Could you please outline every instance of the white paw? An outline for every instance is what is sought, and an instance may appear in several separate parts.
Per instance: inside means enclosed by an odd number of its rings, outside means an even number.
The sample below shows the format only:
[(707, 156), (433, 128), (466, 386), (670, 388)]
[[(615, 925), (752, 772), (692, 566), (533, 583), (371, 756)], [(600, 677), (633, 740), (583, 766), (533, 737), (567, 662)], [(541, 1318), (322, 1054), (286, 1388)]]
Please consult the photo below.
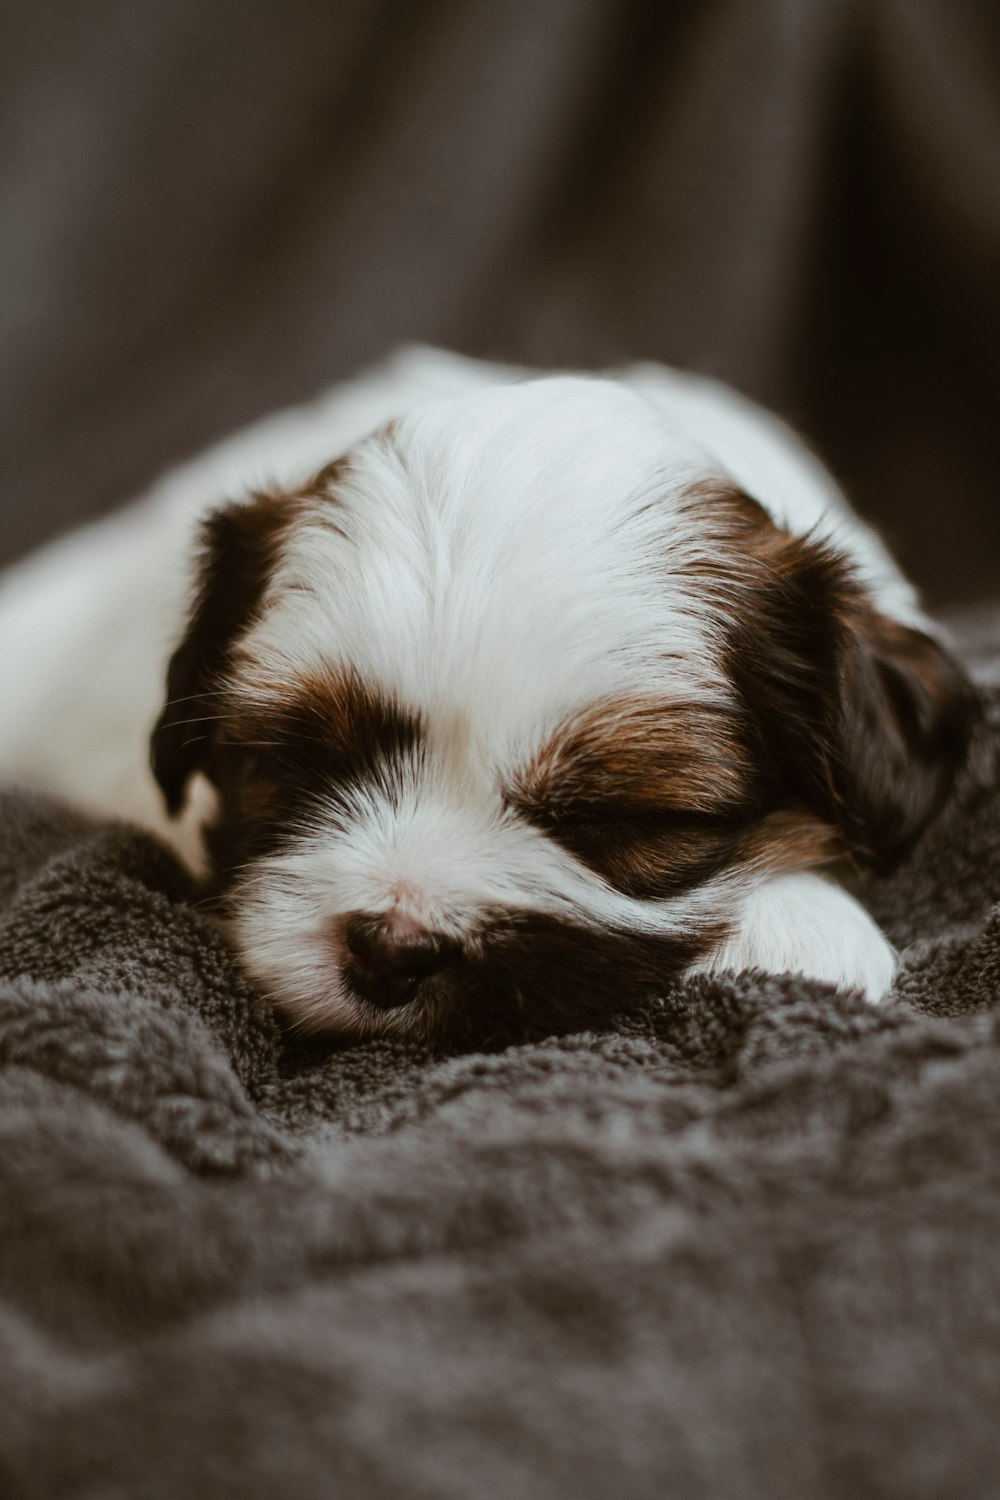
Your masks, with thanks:
[(890, 943), (864, 908), (837, 884), (817, 874), (800, 872), (770, 877), (747, 895), (732, 931), (717, 948), (692, 965), (688, 973), (756, 969), (775, 974), (792, 972), (859, 992), (871, 1003), (880, 1003), (890, 991), (898, 960)]

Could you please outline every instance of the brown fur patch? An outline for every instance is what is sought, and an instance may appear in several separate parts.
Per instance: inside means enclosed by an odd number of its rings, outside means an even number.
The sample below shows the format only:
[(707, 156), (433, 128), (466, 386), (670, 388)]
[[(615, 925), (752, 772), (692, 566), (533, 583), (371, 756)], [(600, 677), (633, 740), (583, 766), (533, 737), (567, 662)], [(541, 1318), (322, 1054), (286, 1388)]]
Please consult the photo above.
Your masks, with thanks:
[(624, 699), (601, 702), (560, 728), (535, 755), (518, 780), (517, 795), (526, 805), (558, 815), (562, 811), (591, 808), (597, 803), (644, 812), (710, 813), (740, 805), (746, 798), (751, 768), (732, 713), (726, 709), (656, 698), (645, 701)]
[(733, 864), (777, 871), (827, 864), (844, 857), (844, 843), (835, 829), (800, 811), (768, 808), (745, 743), (739, 736), (739, 715), (666, 705), (640, 713), (621, 707), (614, 735), (606, 715), (598, 712), (574, 723), (572, 732), (554, 738), (533, 764), (514, 797), (517, 807), (616, 888), (637, 898), (663, 899)]
[(291, 531), (308, 516), (315, 522), (336, 528), (336, 487), (345, 475), (350, 457), (340, 456), (296, 490), (259, 490), (208, 515), (202, 525), (197, 590), (186, 632), (171, 660), (168, 672), (166, 702), (150, 742), (153, 769), (171, 812), (180, 810), (188, 780), (194, 772), (208, 770), (217, 710), (216, 697), (228, 679), (237, 642), (260, 608)]
[(838, 830), (805, 814), (791, 811), (778, 811), (764, 817), (748, 831), (741, 842), (740, 859), (772, 873), (827, 866), (843, 861), (846, 854), (845, 842)]
[(251, 858), (279, 847), (307, 822), (314, 807), (335, 805), (339, 796), (362, 783), (384, 779), (421, 738), (420, 720), (350, 671), (331, 667), (272, 683), (263, 691), (248, 694), (246, 680), (224, 695), (222, 725), (212, 752), (211, 775), (221, 793), (217, 825), (205, 835), (219, 877)]
[(791, 535), (775, 524), (759, 504), (728, 482), (715, 478), (692, 486), (685, 502), (696, 509), (708, 547), (693, 567), (727, 625), (727, 670), (756, 729), (755, 759), (770, 782), (769, 800), (776, 806), (799, 806), (838, 828), (853, 859), (886, 863), (906, 852), (939, 808), (964, 758), (976, 699), (962, 670), (936, 640), (881, 614), (850, 560), (828, 542)]
[(620, 889), (636, 896), (664, 896), (719, 868), (731, 855), (754, 806), (754, 769), (739, 731), (738, 715), (718, 707), (655, 699), (607, 701), (561, 727), (532, 759), (510, 793), (516, 808)]
[(166, 701), (151, 740), (152, 768), (171, 812), (179, 811), (190, 775), (206, 766), (217, 709), (215, 695), (230, 666), (233, 644), (258, 608), (288, 532), (298, 513), (293, 499), (285, 494), (260, 492), (247, 501), (228, 505), (213, 513), (203, 522), (196, 597), (186, 631), (171, 659), (168, 671)]

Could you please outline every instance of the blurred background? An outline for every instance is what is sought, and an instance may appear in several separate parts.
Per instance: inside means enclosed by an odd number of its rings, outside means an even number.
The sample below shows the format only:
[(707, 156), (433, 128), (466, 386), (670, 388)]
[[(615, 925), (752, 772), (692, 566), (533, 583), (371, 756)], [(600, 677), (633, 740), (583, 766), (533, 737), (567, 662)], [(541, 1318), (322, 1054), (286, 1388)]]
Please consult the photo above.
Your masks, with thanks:
[(995, 452), (1000, 414), (1000, 7), (976, 0), (204, 0), (7, 0), (0, 44), (0, 564), (75, 522), (120, 504), (171, 462), (278, 405), (298, 401), (411, 338), (539, 364), (593, 366), (648, 356), (718, 375), (777, 408), (810, 437), (934, 603), (984, 598), (1000, 586), (1000, 517)]

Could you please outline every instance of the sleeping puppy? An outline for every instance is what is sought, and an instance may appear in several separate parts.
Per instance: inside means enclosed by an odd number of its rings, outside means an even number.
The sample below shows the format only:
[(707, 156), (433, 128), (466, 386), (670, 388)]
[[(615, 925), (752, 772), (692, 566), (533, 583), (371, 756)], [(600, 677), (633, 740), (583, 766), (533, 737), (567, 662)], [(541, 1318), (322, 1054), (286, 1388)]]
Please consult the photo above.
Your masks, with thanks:
[[(649, 366), (610, 378), (543, 377), (420, 350), (186, 469), (144, 504), (21, 568), (0, 596), (0, 645), (22, 640), (17, 667), (8, 665), (0, 764), (78, 798), (158, 825), (137, 750), (171, 619), (184, 595), (179, 561), (197, 528), (194, 597), (168, 667), (165, 699), (152, 733), (152, 769), (170, 814), (203, 823), (207, 885), (249, 975), (294, 1024), (362, 1035), (575, 1027), (684, 971), (752, 968), (798, 972), (883, 998), (893, 981), (894, 951), (842, 882), (859, 868), (900, 858), (938, 809), (966, 749), (972, 699), (967, 683), (878, 539), (855, 518), (826, 473), (785, 427), (719, 385)], [(243, 494), (196, 518), (223, 473)], [(24, 658), (32, 618), (43, 641)]]

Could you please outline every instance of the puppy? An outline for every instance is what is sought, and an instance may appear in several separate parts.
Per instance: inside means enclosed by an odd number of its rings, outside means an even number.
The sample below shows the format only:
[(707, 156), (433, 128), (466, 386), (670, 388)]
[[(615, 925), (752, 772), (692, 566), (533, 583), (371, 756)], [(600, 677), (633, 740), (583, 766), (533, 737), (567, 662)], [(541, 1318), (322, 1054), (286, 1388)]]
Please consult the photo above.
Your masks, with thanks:
[(165, 699), (152, 731), (152, 772), (191, 856), (193, 830), (204, 823), (203, 873), (249, 976), (301, 1027), (369, 1035), (576, 1027), (685, 971), (752, 968), (798, 972), (883, 998), (893, 981), (894, 951), (841, 881), (860, 867), (899, 859), (939, 808), (965, 752), (973, 701), (968, 684), (877, 537), (852, 514), (830, 477), (783, 425), (718, 384), (649, 365), (608, 378), (543, 377), (417, 349), (305, 411), (272, 421), (174, 476), (144, 503), (21, 566), (0, 593), (7, 728), (0, 735), (0, 765), (80, 800), (164, 828), (138, 750), (185, 593), (182, 561), (196, 531), (194, 595), (168, 665)]

